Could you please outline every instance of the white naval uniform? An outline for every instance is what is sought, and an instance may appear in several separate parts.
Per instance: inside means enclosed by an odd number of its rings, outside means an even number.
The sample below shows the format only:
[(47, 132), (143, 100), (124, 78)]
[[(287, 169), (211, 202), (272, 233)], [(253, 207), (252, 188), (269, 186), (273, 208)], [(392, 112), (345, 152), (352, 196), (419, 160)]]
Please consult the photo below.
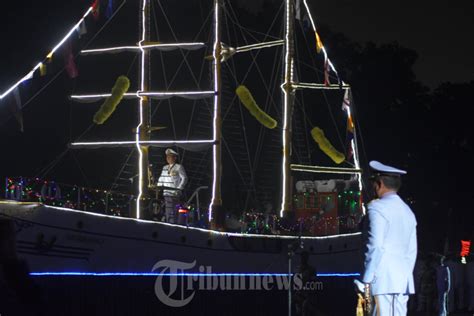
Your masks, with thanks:
[(407, 314), (407, 307), (408, 295), (415, 293), (414, 287), (413, 272), (417, 254), (417, 242), (416, 227), (417, 223), (414, 215), (409, 206), (394, 192), (388, 192), (379, 199), (372, 201), (368, 206), (369, 226), (367, 250), (365, 254), (365, 266), (362, 281), (370, 284), (372, 293), (375, 299), (374, 315), (381, 316), (398, 316)]
[(166, 222), (177, 223), (177, 219), (176, 206), (179, 202), (179, 199), (181, 195), (181, 191), (186, 184), (188, 179), (185, 171), (183, 166), (177, 163), (170, 165), (165, 165), (162, 170), (161, 174), (158, 180), (158, 186), (162, 186), (175, 188), (180, 190), (164, 190), (163, 194), (165, 202), (165, 210)]

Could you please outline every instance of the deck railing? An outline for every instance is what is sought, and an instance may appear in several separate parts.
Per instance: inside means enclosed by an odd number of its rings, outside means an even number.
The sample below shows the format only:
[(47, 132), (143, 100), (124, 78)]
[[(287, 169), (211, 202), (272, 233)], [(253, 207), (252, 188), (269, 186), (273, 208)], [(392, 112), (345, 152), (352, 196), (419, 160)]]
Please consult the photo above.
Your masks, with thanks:
[[(136, 204), (136, 196), (108, 190), (95, 189), (49, 181), (38, 178), (16, 177), (8, 177), (5, 181), (5, 199), (27, 202), (37, 202), (42, 204), (115, 216), (129, 217)], [(269, 213), (263, 213), (256, 210), (243, 212), (239, 217), (228, 214), (226, 219), (228, 231), (249, 234), (300, 235), (307, 236), (322, 236), (343, 233), (350, 233), (358, 231), (361, 218), (361, 212), (351, 212), (342, 216), (335, 216), (320, 215), (324, 212), (310, 212), (319, 209), (300, 206), (298, 201), (295, 205), (300, 207), (299, 212), (293, 212), (302, 216), (295, 218), (281, 218), (275, 214)], [(187, 216), (181, 221), (184, 225), (205, 228), (209, 227), (205, 210), (201, 210), (198, 205), (190, 205), (190, 198), (187, 204), (177, 205), (179, 216)], [(340, 193), (338, 199), (345, 202), (340, 204), (341, 208), (351, 199), (358, 202), (360, 195), (356, 192), (352, 193), (347, 197)], [(150, 219), (153, 219), (153, 210), (161, 207), (160, 198), (149, 198)], [(305, 200), (316, 200), (313, 195), (309, 194)], [(301, 200), (299, 195), (294, 198)], [(301, 210), (310, 210), (302, 213)]]
[(13, 200), (29, 202), (38, 202), (47, 205), (69, 208), (79, 210), (111, 215), (122, 216), (129, 216), (131, 209), (136, 198), (134, 195), (126, 194), (109, 190), (93, 189), (74, 185), (70, 185), (42, 179), (38, 178), (16, 177), (8, 177), (5, 181), (5, 198)]

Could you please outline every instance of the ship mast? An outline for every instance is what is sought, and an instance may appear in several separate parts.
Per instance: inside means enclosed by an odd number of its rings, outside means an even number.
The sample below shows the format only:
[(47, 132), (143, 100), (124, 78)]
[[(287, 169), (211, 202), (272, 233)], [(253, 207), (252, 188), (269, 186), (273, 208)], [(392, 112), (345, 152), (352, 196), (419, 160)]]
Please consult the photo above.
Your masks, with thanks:
[[(147, 96), (140, 96), (139, 101), (139, 118), (140, 122), (137, 128), (135, 137), (136, 141), (136, 146), (139, 154), (138, 161), (139, 170), (138, 193), (136, 205), (136, 215), (137, 220), (143, 216), (140, 211), (144, 209), (144, 205), (148, 196), (148, 187), (150, 183), (149, 167), (149, 147), (140, 143), (150, 140), (150, 111), (151, 99)], [(150, 42), (150, 0), (142, 0), (141, 4), (140, 25), (140, 40), (138, 44), (140, 51), (139, 76), (140, 92), (149, 92), (150, 76), (150, 51), (142, 48), (143, 46)]]
[[(138, 153), (137, 163), (138, 167), (138, 192), (134, 211), (131, 217), (144, 218), (142, 210), (146, 209), (149, 199), (149, 191), (151, 176), (149, 169), (149, 147), (185, 146), (213, 146), (214, 158), (213, 162), (214, 176), (212, 205), (217, 214), (221, 214), (221, 196), (220, 189), (221, 173), (220, 142), (221, 138), (220, 129), (220, 98), (219, 94), (220, 84), (220, 52), (221, 48), (219, 27), (219, 9), (221, 0), (214, 0), (215, 14), (215, 26), (216, 32), (214, 44), (214, 89), (210, 91), (199, 90), (195, 91), (153, 91), (151, 85), (151, 51), (156, 50), (170, 50), (179, 49), (192, 50), (206, 47), (204, 42), (164, 43), (152, 43), (150, 34), (151, 6), (151, 0), (140, 0), (139, 37), (138, 42), (135, 46), (131, 45), (83, 50), (80, 53), (84, 55), (105, 54), (133, 51), (139, 55), (139, 74), (137, 91), (126, 93), (122, 97), (129, 99), (137, 98), (138, 102), (138, 126), (136, 127), (133, 140), (102, 141), (90, 142), (78, 142), (69, 144), (71, 148), (113, 148), (122, 147), (135, 148)], [(214, 132), (213, 139), (190, 140), (184, 139), (151, 140), (151, 100), (166, 97), (188, 97), (190, 94), (198, 98), (214, 98), (214, 117), (213, 128)], [(94, 94), (72, 95), (71, 100), (97, 100), (110, 98), (111, 94), (107, 93)]]
[(221, 14), (220, 12), (221, 0), (214, 0), (214, 30), (213, 57), (214, 98), (213, 117), (213, 138), (214, 142), (213, 147), (213, 178), (211, 202), (209, 208), (209, 220), (213, 228), (219, 228), (222, 226), (223, 216), (221, 192), (221, 175), (222, 171), (221, 152), (221, 101), (221, 42), (220, 19)]
[(280, 214), (282, 217), (287, 212), (291, 210), (291, 203), (292, 199), (291, 194), (291, 152), (292, 126), (292, 113), (294, 104), (295, 92), (293, 85), (293, 70), (294, 40), (294, 0), (286, 0), (285, 17), (284, 59), (284, 82), (281, 87), (283, 94), (284, 101), (283, 106), (283, 120), (282, 143), (282, 198)]

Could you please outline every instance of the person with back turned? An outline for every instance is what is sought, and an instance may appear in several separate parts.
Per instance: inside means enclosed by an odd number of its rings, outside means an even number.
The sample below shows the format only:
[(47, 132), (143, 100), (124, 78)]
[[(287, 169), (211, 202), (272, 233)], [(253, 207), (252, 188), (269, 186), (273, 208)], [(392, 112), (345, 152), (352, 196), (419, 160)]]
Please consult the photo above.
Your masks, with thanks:
[(401, 185), (401, 175), (406, 175), (406, 171), (385, 165), (376, 161), (371, 161), (369, 164), (373, 172), (371, 179), (372, 186), (378, 198), (368, 204), (368, 216), (369, 222), (367, 246), (365, 255), (364, 270), (361, 276), (361, 282), (357, 280), (355, 282), (360, 291), (369, 290), (374, 299), (374, 306), (371, 315), (382, 316), (396, 316), (407, 315), (407, 303), (410, 294), (414, 294), (414, 287), (413, 272), (417, 254), (417, 244), (416, 219), (410, 207), (398, 196), (397, 192)]

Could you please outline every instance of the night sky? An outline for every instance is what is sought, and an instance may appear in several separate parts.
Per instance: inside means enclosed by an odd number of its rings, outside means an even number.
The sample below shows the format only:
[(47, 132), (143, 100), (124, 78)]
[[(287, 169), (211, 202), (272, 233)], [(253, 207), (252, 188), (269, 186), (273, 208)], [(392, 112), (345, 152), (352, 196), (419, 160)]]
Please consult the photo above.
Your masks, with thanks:
[[(355, 1), (348, 0), (320, 1), (308, 1), (319, 24), (329, 25), (333, 31), (343, 33), (354, 41), (365, 42), (385, 43), (396, 41), (408, 48), (415, 50), (420, 55), (415, 66), (416, 77), (425, 84), (433, 88), (442, 82), (465, 82), (473, 79), (474, 67), (474, 46), (471, 39), (471, 33), (474, 28), (474, 2), (467, 0), (462, 0), (451, 2), (422, 0), (414, 1), (405, 0), (388, 2), (375, 0)], [(255, 1), (240, 1), (245, 8), (252, 12), (262, 13), (264, 3), (279, 1), (257, 0)]]
[[(447, 233), (454, 243), (457, 238), (472, 238), (473, 227), (472, 166), (473, 153), (472, 124), (466, 116), (473, 106), (472, 89), (474, 77), (474, 46), (471, 39), (474, 26), (474, 2), (469, 0), (450, 2), (410, 1), (404, 0), (390, 3), (372, 0), (359, 2), (345, 0), (329, 1), (308, 1), (319, 23), (328, 35), (326, 46), (336, 67), (350, 66), (331, 34), (340, 32), (348, 39), (364, 47), (366, 41), (380, 45), (396, 42), (417, 55), (412, 68), (413, 76), (406, 80), (417, 84), (413, 92), (397, 92), (387, 97), (387, 104), (376, 105), (387, 96), (377, 87), (378, 81), (403, 86), (404, 83), (385, 81), (384, 75), (376, 73), (369, 79), (364, 79), (364, 71), (358, 77), (351, 72), (354, 79), (354, 96), (366, 152), (362, 162), (366, 165), (368, 160), (376, 159), (408, 170), (409, 176), (402, 195), (416, 201), (413, 206), (424, 236), (433, 235), (433, 240), (424, 240), (423, 244), (427, 249), (439, 251)], [(62, 1), (22, 1), (3, 9), (0, 32), (2, 38), (0, 85), (1, 92), (33, 67), (80, 17), (90, 2), (82, 0)], [(52, 118), (65, 119), (63, 114), (49, 112), (47, 107), (42, 106), (40, 111), (34, 111), (35, 104), (52, 102), (53, 93), (49, 92), (26, 106), (25, 133), (17, 132), (13, 118), (0, 127), (2, 152), (0, 175), (19, 175), (25, 169), (30, 176), (63, 151), (57, 143), (66, 144), (61, 134), (70, 132), (65, 127), (56, 128)], [(263, 17), (269, 8), (279, 1), (242, 0), (238, 2), (244, 11), (241, 16), (243, 23)], [(53, 86), (63, 98), (71, 89), (71, 84), (67, 80)], [(432, 92), (445, 82), (467, 85), (447, 88), (436, 97)], [(392, 99), (400, 101), (400, 109), (392, 107)], [(412, 108), (404, 108), (405, 104), (411, 104)]]
[[(420, 55), (415, 66), (416, 77), (425, 84), (433, 88), (442, 82), (465, 82), (473, 79), (474, 68), (474, 46), (470, 37), (474, 26), (474, 2), (467, 0), (461, 0), (451, 3), (425, 0), (413, 1), (404, 0), (393, 2), (383, 2), (372, 0), (357, 2), (347, 0), (327, 1), (310, 1), (310, 4), (318, 23), (328, 25), (332, 30), (343, 33), (354, 41), (384, 43), (395, 41), (408, 48), (415, 50)], [(0, 33), (7, 49), (2, 50), (2, 67), (0, 87), (4, 88), (20, 74), (28, 70), (62, 33), (78, 17), (89, 2), (80, 0), (62, 1), (55, 0), (43, 2), (33, 1), (22, 1), (20, 5), (6, 7), (1, 23), (2, 27)], [(263, 14), (265, 4), (279, 2), (272, 0), (238, 0), (237, 2), (251, 14)], [(7, 45), (14, 42), (15, 46)]]

